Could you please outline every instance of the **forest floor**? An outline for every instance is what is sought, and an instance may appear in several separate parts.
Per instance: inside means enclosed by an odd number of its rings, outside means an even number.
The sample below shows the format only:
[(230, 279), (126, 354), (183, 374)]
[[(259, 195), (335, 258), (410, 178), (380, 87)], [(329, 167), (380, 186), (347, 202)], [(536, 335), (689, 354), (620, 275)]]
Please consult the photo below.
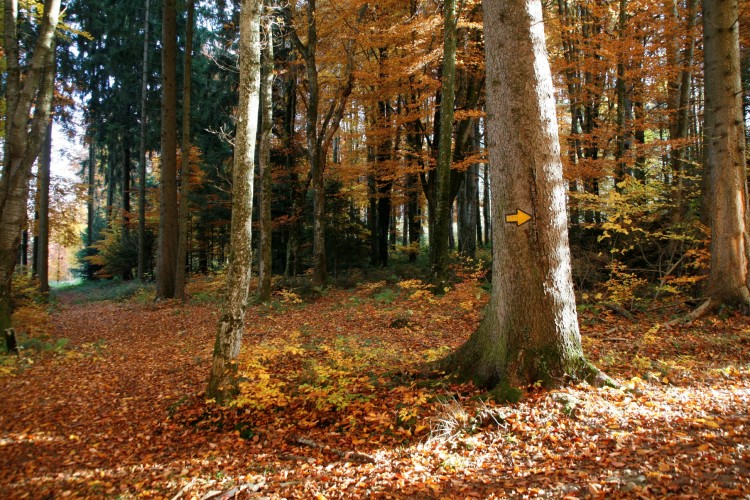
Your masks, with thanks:
[(592, 305), (579, 308), (584, 347), (589, 358), (623, 385), (618, 389), (597, 389), (584, 384), (550, 392), (531, 386), (518, 403), (496, 403), (475, 387), (443, 378), (419, 378), (419, 367), (459, 346), (475, 327), (488, 294), (471, 278), (440, 297), (431, 295), (420, 281), (388, 279), (347, 289), (331, 288), (303, 299), (292, 292), (278, 292), (270, 304), (249, 307), (240, 366), (245, 378), (237, 405), (224, 409), (203, 398), (217, 320), (219, 280), (199, 279), (190, 285), (191, 302), (152, 302), (153, 291), (135, 289), (128, 299), (98, 301), (95, 289), (60, 292), (56, 309), (48, 316), (31, 306), (16, 319), (31, 330), (21, 357), (0, 355), (0, 497), (7, 498), (340, 498), (559, 498), (750, 497), (750, 318), (737, 315), (706, 318), (690, 326), (666, 327), (668, 307), (636, 314), (634, 322)]

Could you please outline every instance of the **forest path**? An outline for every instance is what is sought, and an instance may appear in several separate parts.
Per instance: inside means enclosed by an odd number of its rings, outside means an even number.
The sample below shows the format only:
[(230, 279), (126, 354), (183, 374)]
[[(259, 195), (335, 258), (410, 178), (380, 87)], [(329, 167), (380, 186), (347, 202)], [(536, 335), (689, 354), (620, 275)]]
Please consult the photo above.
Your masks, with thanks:
[(444, 296), (434, 297), (415, 281), (366, 283), (350, 290), (331, 289), (309, 302), (285, 291), (270, 305), (249, 307), (240, 369), (245, 377), (240, 408), (219, 408), (203, 399), (217, 317), (217, 305), (196, 291), (193, 303), (143, 301), (138, 296), (122, 302), (65, 300), (53, 317), (52, 339), (69, 339), (65, 347), (28, 354), (11, 369), (0, 363), (0, 497), (5, 498), (172, 498), (181, 490), (183, 498), (201, 498), (209, 492), (242, 491), (241, 495), (271, 498), (372, 498), (605, 497), (745, 497), (750, 493), (750, 318), (737, 315), (724, 319), (708, 318), (689, 327), (661, 328), (665, 319), (638, 315), (634, 323), (595, 309), (581, 313), (584, 348), (590, 359), (624, 384), (619, 390), (577, 385), (550, 393), (530, 386), (519, 404), (494, 404), (477, 388), (443, 379), (421, 379), (410, 374), (422, 360), (439, 356), (460, 344), (476, 326), (486, 295), (474, 284), (461, 284)]
[[(54, 491), (67, 482), (92, 484), (101, 480), (101, 492), (106, 493), (106, 479), (129, 476), (132, 468), (153, 468), (153, 473), (169, 475), (169, 468), (160, 465), (174, 460), (173, 435), (158, 433), (159, 424), (167, 418), (167, 409), (188, 395), (199, 392), (206, 380), (214, 322), (212, 311), (204, 307), (145, 306), (141, 304), (100, 302), (66, 306), (53, 317), (54, 329), (53, 337), (68, 339), (69, 343), (58, 357), (45, 355), (17, 376), (3, 378), (0, 402), (0, 469), (6, 472), (3, 482), (14, 484), (16, 493), (31, 492), (53, 486)], [(182, 456), (191, 454), (180, 442)]]

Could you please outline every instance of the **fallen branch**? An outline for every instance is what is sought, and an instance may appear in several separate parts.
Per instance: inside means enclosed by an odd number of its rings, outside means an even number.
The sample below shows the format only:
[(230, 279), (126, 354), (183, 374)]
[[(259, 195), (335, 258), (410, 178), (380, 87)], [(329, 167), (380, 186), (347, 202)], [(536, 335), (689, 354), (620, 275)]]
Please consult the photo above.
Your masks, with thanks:
[(235, 497), (235, 496), (244, 491), (248, 490), (252, 492), (258, 492), (264, 484), (261, 483), (247, 483), (237, 486), (236, 486), (225, 492), (218, 497), (218, 500), (228, 500)]
[(324, 446), (310, 439), (297, 436), (299, 437), (293, 438), (293, 442), (299, 444), (329, 452), (339, 456), (345, 460), (366, 463), (376, 463), (375, 458), (369, 455), (354, 451), (344, 451)]
[(196, 480), (196, 478), (193, 478), (190, 482), (185, 485), (173, 498), (172, 496), (172, 500), (177, 500), (192, 487)]
[(691, 323), (707, 314), (715, 305), (712, 299), (708, 299), (695, 309), (686, 315), (674, 319), (668, 322), (665, 326), (671, 327), (679, 324), (686, 325), (690, 325)]
[(603, 303), (602, 306), (609, 310), (626, 318), (631, 321), (635, 319), (633, 314), (621, 306), (617, 304), (613, 303)]
[(307, 462), (308, 460), (312, 460), (312, 458), (310, 457), (292, 454), (290, 453), (285, 453), (281, 455), (278, 457), (282, 460), (291, 461), (298, 461)]

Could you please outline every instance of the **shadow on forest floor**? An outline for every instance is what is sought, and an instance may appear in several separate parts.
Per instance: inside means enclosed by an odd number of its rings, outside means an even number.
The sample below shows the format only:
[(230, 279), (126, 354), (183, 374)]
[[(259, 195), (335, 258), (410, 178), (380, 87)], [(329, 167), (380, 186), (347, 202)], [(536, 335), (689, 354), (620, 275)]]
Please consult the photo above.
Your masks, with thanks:
[(501, 405), (488, 400), (480, 390), (444, 379), (424, 380), (407, 376), (422, 362), (441, 356), (461, 343), (475, 327), (488, 294), (469, 280), (436, 297), (418, 279), (369, 282), (348, 290), (326, 289), (313, 300), (305, 300), (292, 290), (277, 290), (272, 303), (250, 307), (240, 366), (245, 380), (237, 406), (222, 409), (203, 399), (217, 317), (216, 279), (195, 281), (189, 290), (194, 300), (185, 305), (169, 301), (154, 303), (145, 291), (98, 302), (63, 299), (47, 325), (49, 338), (70, 340), (59, 349), (30, 352), (23, 358), (0, 358), (0, 488), (7, 497), (81, 496), (206, 498), (209, 492), (277, 498), (393, 497), (484, 498), (493, 496), (612, 497), (685, 495), (697, 497), (750, 495), (750, 319), (744, 317), (708, 318), (689, 327), (665, 328), (667, 318), (641, 315), (633, 322), (590, 308), (581, 314), (584, 348), (590, 359), (623, 384), (621, 389), (594, 389), (583, 384), (550, 393), (530, 386), (520, 404)]

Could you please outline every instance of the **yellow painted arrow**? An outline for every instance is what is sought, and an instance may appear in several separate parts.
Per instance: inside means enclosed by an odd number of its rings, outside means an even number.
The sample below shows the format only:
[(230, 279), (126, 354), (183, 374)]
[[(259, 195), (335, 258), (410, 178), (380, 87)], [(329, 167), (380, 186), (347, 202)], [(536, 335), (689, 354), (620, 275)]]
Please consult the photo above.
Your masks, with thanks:
[(531, 219), (531, 215), (519, 209), (518, 209), (516, 213), (511, 215), (506, 215), (506, 223), (512, 223), (516, 222), (517, 226), (521, 226), (526, 223)]

